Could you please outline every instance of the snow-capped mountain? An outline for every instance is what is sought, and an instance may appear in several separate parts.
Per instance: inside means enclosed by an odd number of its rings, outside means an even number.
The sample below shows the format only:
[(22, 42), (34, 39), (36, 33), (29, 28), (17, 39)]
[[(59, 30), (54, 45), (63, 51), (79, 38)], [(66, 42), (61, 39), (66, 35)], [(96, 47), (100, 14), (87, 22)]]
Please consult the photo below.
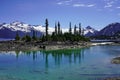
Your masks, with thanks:
[(98, 32), (98, 31), (93, 28), (89, 26), (87, 26), (84, 30), (84, 35), (88, 37), (96, 35)]
[(14, 22), (9, 24), (5, 23), (0, 24), (0, 38), (14, 38), (16, 36), (16, 32), (18, 32), (21, 37), (22, 37), (27, 34), (31, 36), (32, 36), (34, 30), (37, 34), (37, 36), (41, 36), (45, 31), (45, 27), (44, 27), (37, 25), (30, 25), (22, 22), (16, 21)]
[[(44, 34), (45, 34), (45, 27), (43, 26), (37, 25), (33, 25), (27, 24), (23, 22), (16, 21), (14, 22), (7, 24), (9, 23), (1, 23), (0, 26), (0, 38), (15, 38), (16, 34), (16, 32), (18, 32), (20, 36), (21, 37), (25, 36), (27, 34), (31, 36), (33, 35), (33, 31), (35, 31), (37, 33), (37, 37), (39, 37)], [(88, 37), (91, 36), (95, 35), (98, 31), (89, 26), (87, 26), (84, 30), (84, 35)], [(51, 33), (52, 35), (52, 31), (53, 33), (55, 29), (53, 27), (49, 27), (48, 31), (50, 35)], [(64, 28), (65, 29), (62, 29), (63, 34), (64, 32), (68, 32), (69, 30)], [(73, 28), (72, 31), (74, 31)]]
[(31, 25), (21, 22), (17, 21), (9, 24), (4, 23), (0, 25), (0, 29), (8, 28), (9, 29), (12, 31), (20, 31), (27, 32), (31, 32), (31, 30), (41, 31), (45, 32), (44, 31), (45, 28), (41, 26), (37, 25)]

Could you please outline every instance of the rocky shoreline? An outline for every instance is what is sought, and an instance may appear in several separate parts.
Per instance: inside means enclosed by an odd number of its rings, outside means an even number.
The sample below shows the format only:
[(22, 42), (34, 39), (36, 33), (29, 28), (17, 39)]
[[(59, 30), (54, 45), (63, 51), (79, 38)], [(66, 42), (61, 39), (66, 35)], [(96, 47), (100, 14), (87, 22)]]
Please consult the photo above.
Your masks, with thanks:
[(34, 50), (53, 50), (64, 49), (68, 49), (81, 48), (90, 46), (92, 44), (89, 42), (71, 42), (73, 43), (69, 42), (42, 42), (44, 43), (40, 42), (34, 41), (36, 42), (32, 41), (34, 42), (30, 42), (16, 41), (0, 41), (0, 51), (19, 51)]
[(33, 41), (29, 42), (19, 41), (10, 40), (12, 41), (0, 41), (0, 51), (19, 51), (34, 50), (53, 50), (66, 49), (70, 49), (81, 48), (93, 46), (98, 45), (120, 45), (120, 44), (116, 43), (105, 43), (107, 44), (99, 43), (95, 43), (80, 41), (82, 42), (67, 42), (69, 41), (63, 42), (45, 42)]

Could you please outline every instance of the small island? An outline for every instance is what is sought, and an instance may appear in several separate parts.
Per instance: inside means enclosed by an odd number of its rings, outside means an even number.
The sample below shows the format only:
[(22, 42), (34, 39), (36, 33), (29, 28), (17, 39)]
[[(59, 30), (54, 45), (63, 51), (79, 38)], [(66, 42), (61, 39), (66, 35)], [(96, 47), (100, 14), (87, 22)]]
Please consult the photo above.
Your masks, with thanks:
[(19, 32), (16, 32), (15, 40), (7, 41), (3, 42), (5, 41), (1, 41), (0, 44), (0, 50), (5, 51), (9, 51), (16, 50), (14, 51), (18, 50), (16, 51), (31, 50), (51, 50), (66, 49), (79, 48), (86, 47), (90, 45), (89, 38), (85, 37), (84, 34), (84, 30), (82, 30), (81, 25), (81, 23), (79, 23), (79, 27), (78, 28), (75, 24), (74, 29), (74, 31), (72, 31), (71, 21), (69, 24), (69, 28), (68, 30), (70, 31), (66, 32), (63, 33), (61, 27), (60, 28), (60, 23), (59, 21), (57, 25), (55, 22), (55, 31), (50, 34), (48, 32), (49, 27), (47, 26), (49, 26), (48, 19), (46, 19), (45, 22), (45, 33), (43, 34), (41, 35), (43, 36), (37, 37), (37, 31), (36, 33), (33, 29), (32, 33), (33, 33), (31, 37), (29, 34), (27, 34), (22, 37), (19, 34)]

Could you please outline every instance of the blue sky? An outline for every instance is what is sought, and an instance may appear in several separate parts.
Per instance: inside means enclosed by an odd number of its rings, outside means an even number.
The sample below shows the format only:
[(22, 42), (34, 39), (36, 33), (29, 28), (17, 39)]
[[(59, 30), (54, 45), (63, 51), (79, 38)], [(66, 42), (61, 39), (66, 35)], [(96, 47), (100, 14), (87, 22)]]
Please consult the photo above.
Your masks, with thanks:
[(66, 28), (69, 27), (69, 22), (72, 22), (72, 26), (77, 25), (80, 23), (82, 23), (82, 27), (85, 27), (89, 25), (96, 29), (101, 29), (110, 23), (115, 22), (120, 22), (120, 0), (0, 0), (0, 23), (4, 22), (9, 23), (17, 20), (20, 21), (31, 24), (38, 25), (44, 25), (46, 17), (49, 21), (49, 26), (54, 27), (55, 22), (60, 21), (61, 25), (62, 28)]

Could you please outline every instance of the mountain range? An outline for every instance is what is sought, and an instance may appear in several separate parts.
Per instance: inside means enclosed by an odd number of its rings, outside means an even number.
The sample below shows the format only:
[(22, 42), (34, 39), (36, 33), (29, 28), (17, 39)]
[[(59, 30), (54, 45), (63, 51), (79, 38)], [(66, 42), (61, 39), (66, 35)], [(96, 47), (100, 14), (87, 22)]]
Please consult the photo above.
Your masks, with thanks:
[[(27, 34), (31, 36), (32, 36), (34, 30), (37, 34), (37, 37), (39, 37), (45, 33), (45, 27), (41, 25), (33, 25), (27, 24), (23, 22), (16, 21), (11, 23), (7, 24), (9, 23), (4, 23), (0, 24), (0, 38), (15, 38), (16, 34), (16, 32), (18, 32), (20, 36), (21, 37), (22, 37)], [(85, 28), (84, 31), (86, 36), (88, 36), (93, 35), (96, 30), (92, 28), (89, 26)], [(49, 34), (53, 34), (52, 33), (54, 30), (55, 29), (51, 27), (50, 26), (48, 30)], [(62, 29), (63, 33), (66, 32), (70, 31), (67, 29)]]
[[(22, 37), (27, 34), (31, 36), (32, 36), (34, 30), (37, 34), (37, 37), (39, 37), (45, 33), (45, 27), (41, 25), (33, 25), (27, 24), (23, 22), (15, 21), (16, 22), (8, 23), (10, 24), (4, 23), (0, 24), (0, 38), (15, 38), (16, 34), (16, 32), (18, 32), (20, 36), (21, 37)], [(96, 30), (90, 26), (88, 26), (85, 28), (84, 29), (84, 35), (88, 37), (93, 36), (98, 36), (103, 35), (110, 36), (114, 35), (118, 32), (120, 32), (120, 23), (113, 23), (106, 26), (106, 27), (99, 31)], [(55, 29), (51, 27), (50, 26), (48, 31), (50, 35), (51, 33), (52, 35), (52, 33), (54, 30)], [(62, 29), (63, 33), (66, 32), (68, 32), (68, 29)]]
[(16, 21), (14, 22), (9, 24), (5, 23), (0, 24), (0, 38), (15, 38), (16, 34), (16, 32), (18, 32), (20, 36), (21, 37), (22, 37), (27, 34), (31, 36), (33, 31), (35, 31), (36, 32), (38, 37), (42, 35), (43, 33), (44, 35), (45, 29), (46, 28), (39, 25), (30, 25), (22, 22)]
[(91, 37), (95, 37), (98, 36), (96, 37), (101, 36), (109, 36), (107, 37), (111, 36), (115, 36), (120, 34), (120, 23), (116, 22), (114, 23), (108, 24), (108, 25), (99, 31), (98, 31), (91, 27), (90, 26), (86, 27), (85, 32), (86, 32), (85, 36), (89, 37), (93, 36)]

